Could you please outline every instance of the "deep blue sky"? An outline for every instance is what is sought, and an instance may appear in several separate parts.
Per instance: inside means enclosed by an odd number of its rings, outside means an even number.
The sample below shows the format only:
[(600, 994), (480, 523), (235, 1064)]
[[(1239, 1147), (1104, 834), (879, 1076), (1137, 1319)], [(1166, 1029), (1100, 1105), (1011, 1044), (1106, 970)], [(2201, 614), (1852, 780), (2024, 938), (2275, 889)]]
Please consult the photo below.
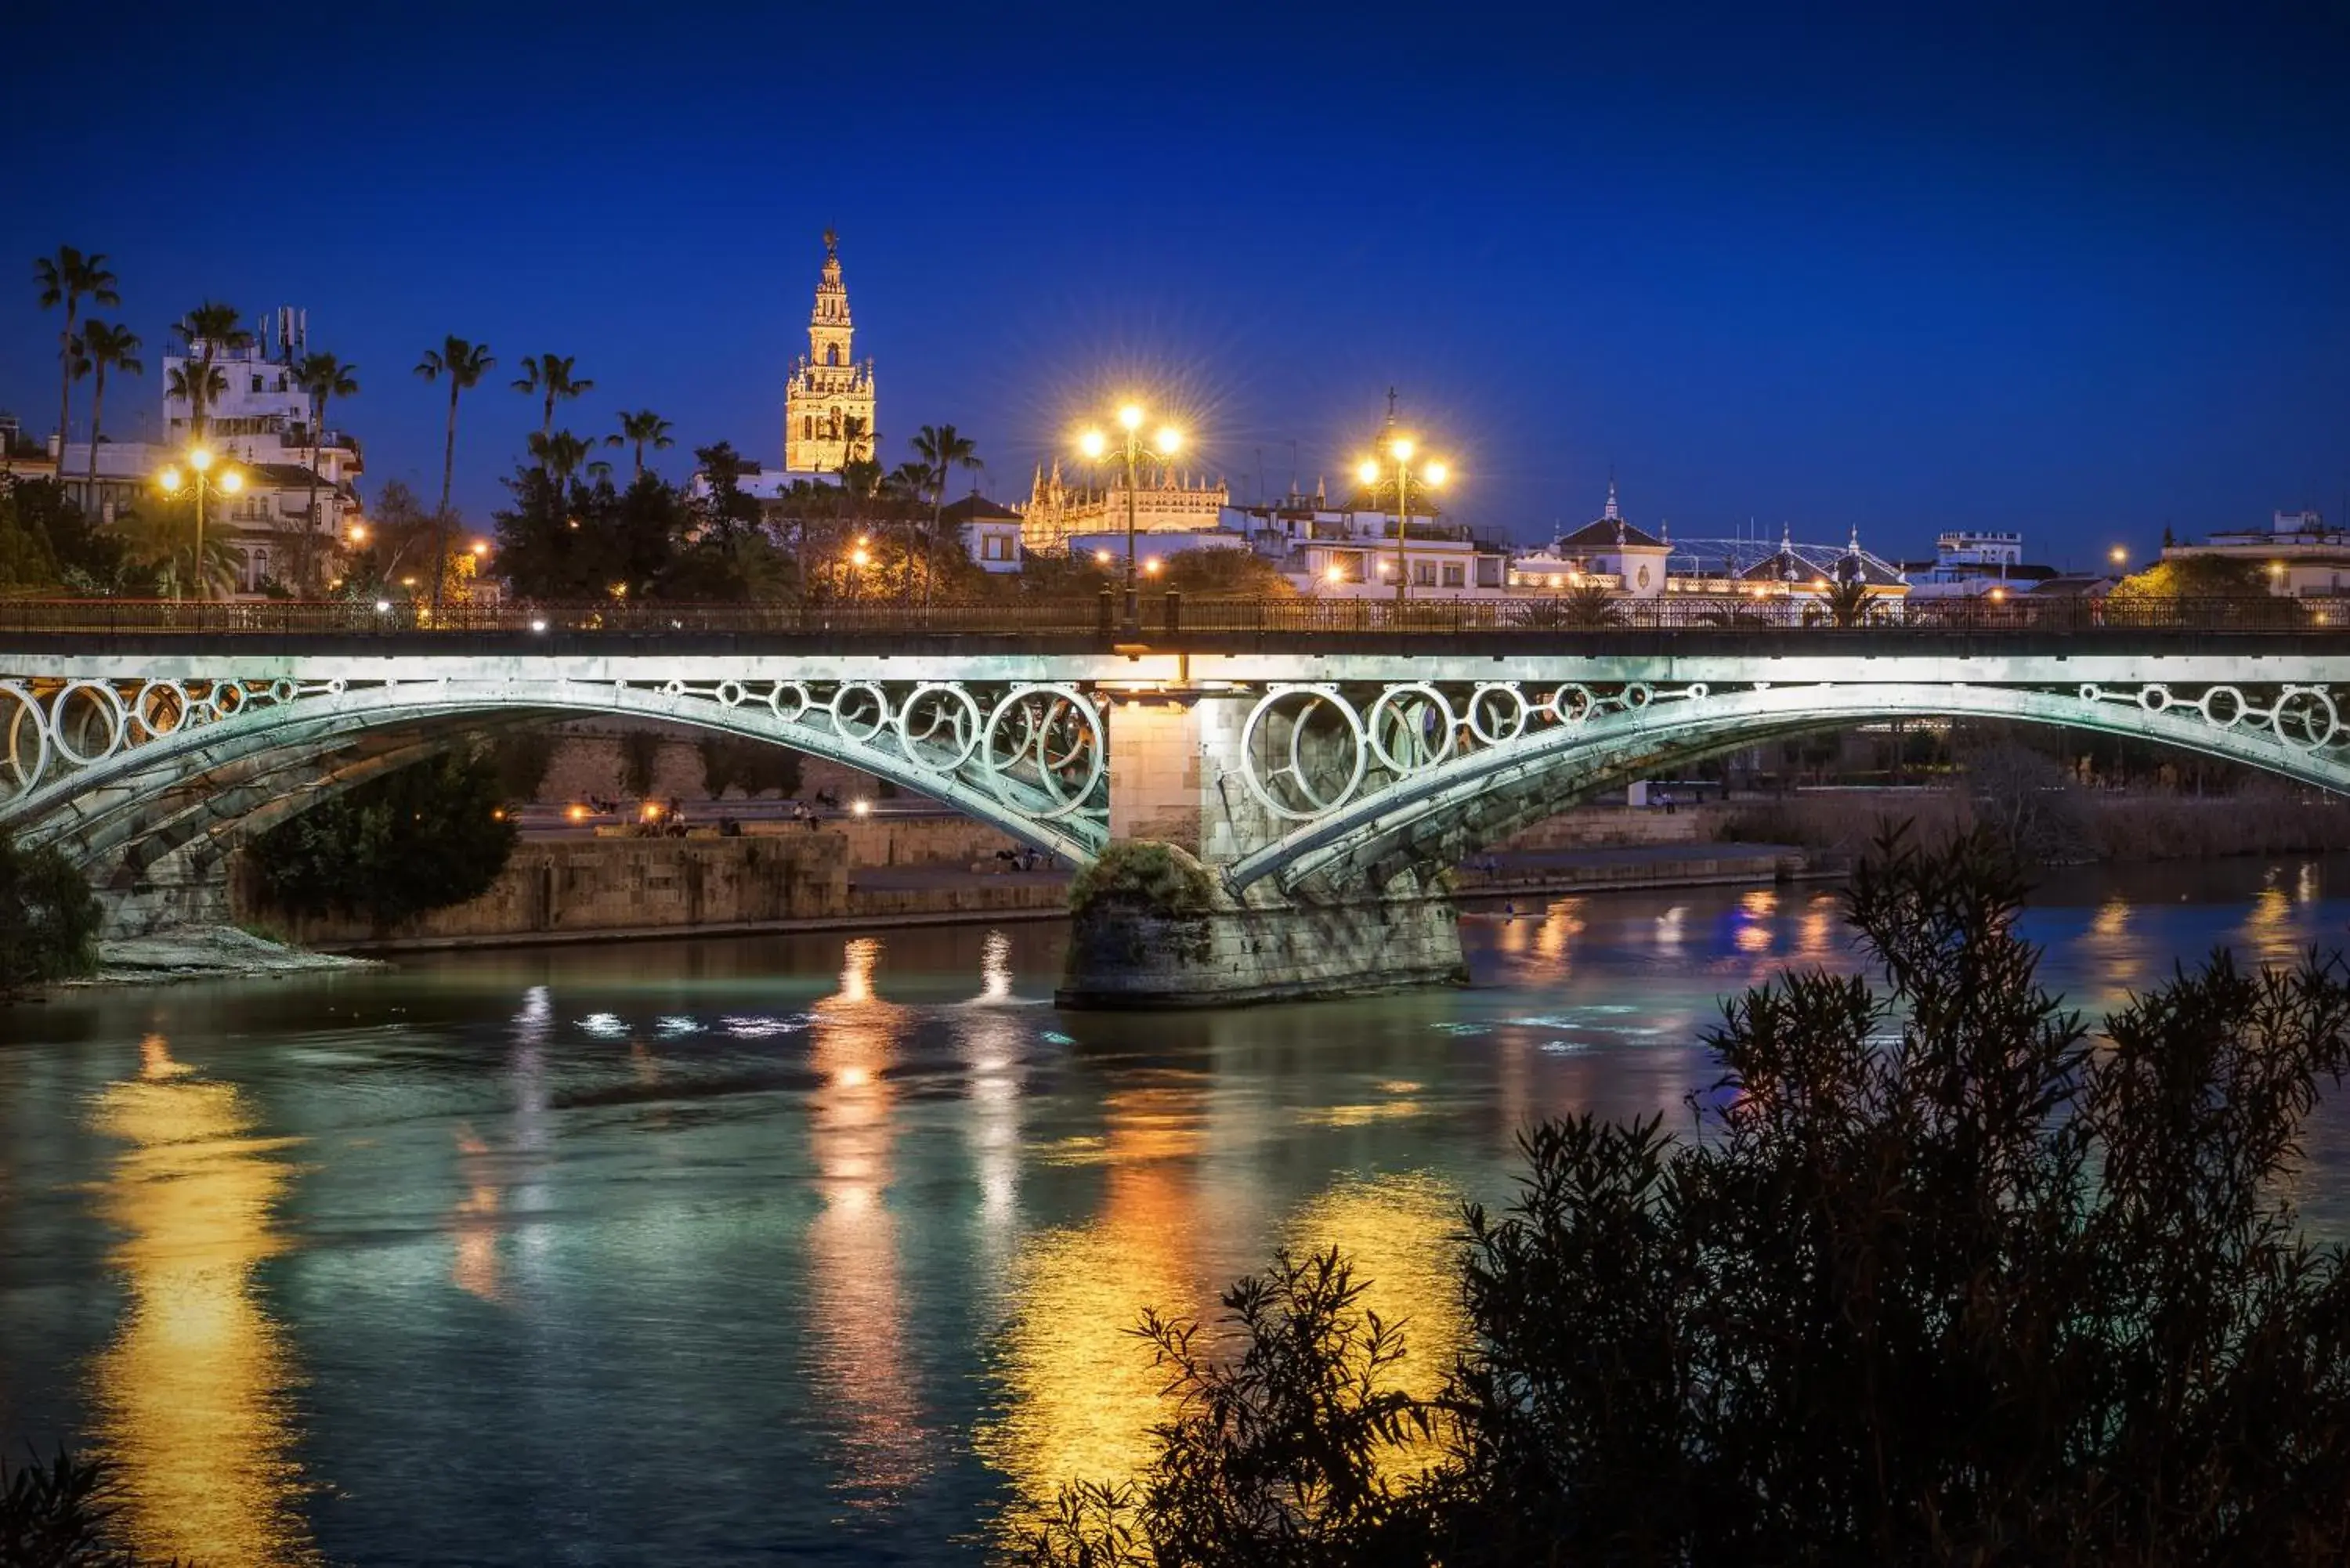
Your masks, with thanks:
[[(1114, 382), (1181, 407), (1205, 465), (1253, 491), (1344, 470), (1393, 382), (1426, 441), (1457, 457), (1461, 513), (1529, 540), (1595, 514), (1612, 462), (1632, 516), (1689, 535), (1756, 526), (1914, 552), (1947, 525), (2018, 526), (2056, 561), (2311, 504), (2339, 517), (2350, 483), (2350, 20), (2340, 4), (2162, 17), (2147, 7), (1865, 5), (1772, 20), (1759, 7), (1597, 9), (817, 5), (696, 9), (335, 5), (276, 11), (249, 27), (177, 6), (85, 9), (44, 5), (11, 22), (0, 122), (14, 179), (0, 223), (25, 281), (0, 312), (0, 402), (44, 431), (55, 418), (54, 319), (34, 310), (29, 260), (64, 242), (109, 253), (151, 356), (170, 321), (202, 298), (308, 307), (314, 343), (359, 363), (364, 392), (336, 415), (368, 441), (369, 478), (438, 489), (443, 395), (410, 373), (421, 349), (452, 330), (494, 346), (497, 384), (470, 396), (459, 431), (458, 501), (486, 514), (537, 412), (504, 384), (525, 353), (573, 353), (598, 388), (563, 421), (600, 431), (620, 406), (658, 408), (690, 445), (723, 437), (772, 462), (827, 223), (839, 227), (861, 352), (877, 358), (888, 460), (920, 423), (951, 421), (977, 436), (998, 496), (1024, 495), (1030, 468)], [(152, 431), (158, 376), (113, 400), (125, 436)]]

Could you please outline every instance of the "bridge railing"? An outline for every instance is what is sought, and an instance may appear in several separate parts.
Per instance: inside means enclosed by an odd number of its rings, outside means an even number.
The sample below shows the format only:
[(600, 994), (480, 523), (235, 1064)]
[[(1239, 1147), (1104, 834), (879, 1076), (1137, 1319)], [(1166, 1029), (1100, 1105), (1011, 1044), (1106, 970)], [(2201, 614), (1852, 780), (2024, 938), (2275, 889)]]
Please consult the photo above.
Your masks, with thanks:
[[(1573, 639), (1640, 630), (1814, 633), (1836, 630), (2084, 633), (2150, 629), (2293, 632), (2350, 628), (2350, 599), (2296, 599), (2272, 596), (2120, 602), (2075, 597), (1983, 598), (1877, 603), (1864, 617), (1839, 618), (1825, 605), (1792, 597), (1724, 597), (1685, 596), (1597, 602), (1579, 597), (1482, 599), (1203, 598), (1162, 592), (1141, 599), (1138, 631), (1146, 638), (1184, 634), (1532, 632)], [(1125, 636), (1109, 597), (908, 604), (896, 601), (762, 604), (632, 601), (430, 605), (406, 600), (187, 600), (0, 598), (0, 633), (116, 632), (211, 634), (474, 633), (658, 635), (671, 633)]]

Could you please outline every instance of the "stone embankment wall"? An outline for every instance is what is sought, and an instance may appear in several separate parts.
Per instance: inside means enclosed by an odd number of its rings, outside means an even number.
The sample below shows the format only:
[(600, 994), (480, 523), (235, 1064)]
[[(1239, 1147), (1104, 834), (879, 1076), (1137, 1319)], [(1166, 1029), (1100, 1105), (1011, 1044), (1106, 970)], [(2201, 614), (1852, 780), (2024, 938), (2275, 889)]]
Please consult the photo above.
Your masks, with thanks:
[(1492, 848), (1494, 853), (1711, 842), (1717, 806), (1680, 806), (1669, 815), (1660, 808), (1595, 805), (1581, 805), (1537, 824)]
[[(2278, 787), (2210, 797), (2069, 791), (2086, 854), (2103, 861), (2147, 861), (2240, 854), (2315, 853), (2350, 849), (2350, 801)], [(1862, 852), (1887, 829), (1905, 822), (1929, 840), (1972, 825), (1973, 801), (1962, 791), (1941, 788), (1903, 790), (1830, 790), (1705, 809), (1711, 836), (1726, 840), (1791, 845), (1848, 855)]]
[[(619, 729), (571, 723), (551, 731), (557, 743), (537, 795), (539, 802), (558, 805), (585, 801), (590, 796), (635, 799), (625, 784)], [(645, 726), (634, 732), (652, 732), (660, 735), (653, 774), (652, 797), (694, 804), (708, 800), (697, 735), (681, 735), (666, 727)], [(856, 797), (880, 798), (880, 784), (870, 775), (823, 758), (802, 754), (799, 795), (810, 800), (820, 791), (837, 794), (844, 802)]]
[(332, 947), (377, 941), (494, 940), (603, 932), (723, 928), (846, 918), (850, 912), (847, 846), (841, 835), (820, 832), (785, 838), (629, 839), (526, 842), (517, 846), (499, 878), (480, 898), (385, 927), (347, 916), (296, 917), (267, 906), (241, 857), (233, 875), (233, 900), (240, 921), (267, 927), (301, 945)]

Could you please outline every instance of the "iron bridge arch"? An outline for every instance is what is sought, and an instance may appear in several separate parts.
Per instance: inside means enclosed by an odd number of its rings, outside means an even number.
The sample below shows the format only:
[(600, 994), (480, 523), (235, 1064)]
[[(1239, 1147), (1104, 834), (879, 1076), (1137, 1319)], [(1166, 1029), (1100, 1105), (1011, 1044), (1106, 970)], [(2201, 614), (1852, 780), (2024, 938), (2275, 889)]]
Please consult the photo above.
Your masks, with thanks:
[[(54, 843), (84, 862), (122, 849), (155, 818), (155, 800), (195, 778), (268, 776), (273, 757), (310, 758), (374, 731), (403, 730), (421, 739), (403, 754), (413, 760), (463, 729), (502, 720), (617, 715), (652, 719), (774, 743), (851, 766), (928, 796), (1035, 846), (1081, 864), (1097, 857), (1107, 836), (1107, 746), (1104, 721), (1092, 698), (1075, 684), (1053, 681), (868, 679), (627, 680), (552, 678), (0, 680), (0, 820), (31, 843)], [(271, 796), (270, 820), (286, 815), (284, 797)]]
[(1225, 870), (1234, 893), (1265, 881), (1291, 895), (1336, 897), (1431, 865), (1449, 865), (1529, 826), (1587, 794), (1708, 756), (1804, 732), (1889, 718), (1990, 718), (2078, 728), (2172, 745), (2350, 795), (2350, 694), (2322, 684), (2272, 682), (2018, 684), (2004, 682), (1897, 681), (1731, 682), (1615, 680), (1293, 683), (1273, 686), (1255, 701), (1243, 727), (1237, 771), (1248, 795), (1274, 828)]

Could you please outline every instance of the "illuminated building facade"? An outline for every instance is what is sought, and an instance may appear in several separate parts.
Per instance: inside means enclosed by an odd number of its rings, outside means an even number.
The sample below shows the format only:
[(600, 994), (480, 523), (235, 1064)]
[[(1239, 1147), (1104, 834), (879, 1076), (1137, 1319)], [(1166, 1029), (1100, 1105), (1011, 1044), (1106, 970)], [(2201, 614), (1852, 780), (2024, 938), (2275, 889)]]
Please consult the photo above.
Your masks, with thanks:
[(838, 472), (847, 462), (873, 458), (876, 409), (873, 361), (857, 362), (853, 355), (853, 324), (837, 252), (837, 234), (828, 229), (824, 235), (826, 254), (809, 322), (809, 351), (795, 364), (786, 399), (785, 439), (785, 469), (795, 473)]

